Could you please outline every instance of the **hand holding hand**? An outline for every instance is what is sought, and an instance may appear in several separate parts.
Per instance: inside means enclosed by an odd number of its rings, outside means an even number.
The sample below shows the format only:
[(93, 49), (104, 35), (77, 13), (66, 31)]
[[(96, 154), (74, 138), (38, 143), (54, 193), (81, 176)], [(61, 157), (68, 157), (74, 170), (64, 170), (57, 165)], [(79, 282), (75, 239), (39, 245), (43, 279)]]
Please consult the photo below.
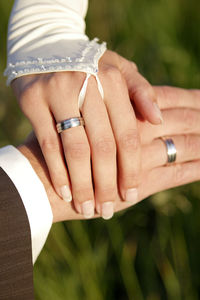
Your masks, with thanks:
[[(159, 105), (162, 109), (164, 119), (164, 123), (156, 128), (150, 124), (138, 121), (138, 125), (141, 138), (142, 148), (142, 169), (141, 182), (138, 188), (138, 200), (134, 203), (123, 202), (118, 194), (116, 201), (115, 211), (121, 210), (133, 205), (150, 195), (163, 190), (195, 181), (200, 179), (200, 175), (199, 171), (200, 165), (200, 154), (199, 150), (200, 146), (200, 91), (189, 91), (176, 88), (162, 87), (156, 87)], [(35, 138), (31, 138), (22, 146), (18, 148), (30, 161), (33, 167), (45, 186), (51, 205), (54, 217), (54, 223), (62, 220), (79, 219), (84, 218), (76, 212), (71, 204), (63, 202), (56, 193), (51, 183), (46, 164), (43, 158), (42, 154)], [(160, 137), (170, 136), (173, 140), (177, 150), (177, 158), (176, 163), (166, 166), (167, 157), (166, 148)], [(97, 213), (95, 216), (99, 216)]]
[(31, 122), (46, 162), (53, 185), (58, 195), (68, 202), (73, 198), (76, 210), (87, 218), (93, 217), (94, 213), (95, 201), (97, 210), (104, 219), (112, 217), (114, 210), (114, 203), (117, 197), (119, 187), (121, 198), (130, 202), (136, 202), (138, 195), (137, 188), (140, 182), (141, 150), (136, 118), (129, 96), (130, 96), (141, 115), (153, 124), (161, 124), (161, 114), (155, 102), (156, 96), (152, 87), (137, 71), (135, 64), (108, 50), (100, 59), (98, 75), (104, 89), (104, 102), (98, 90), (96, 79), (91, 77), (88, 83), (85, 99), (81, 112), (85, 122), (85, 128), (81, 126), (63, 131), (59, 137), (55, 124), (66, 119), (80, 116), (78, 105), (78, 96), (86, 75), (79, 72), (61, 72), (23, 76), (13, 81), (12, 86), (17, 97), (22, 110)]

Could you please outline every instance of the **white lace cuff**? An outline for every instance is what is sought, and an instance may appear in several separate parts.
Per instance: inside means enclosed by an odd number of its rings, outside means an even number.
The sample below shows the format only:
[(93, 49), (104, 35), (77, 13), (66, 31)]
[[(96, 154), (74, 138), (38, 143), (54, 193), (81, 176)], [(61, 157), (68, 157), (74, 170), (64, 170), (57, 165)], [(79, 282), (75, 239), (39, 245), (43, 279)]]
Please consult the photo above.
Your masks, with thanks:
[(99, 44), (97, 39), (90, 41), (85, 34), (85, 22), (84, 18), (87, 11), (87, 0), (19, 0), (15, 0), (9, 22), (7, 52), (7, 67), (4, 73), (8, 78), (7, 81), (8, 86), (14, 79), (25, 75), (65, 71), (76, 71), (85, 72), (87, 75), (79, 96), (79, 107), (81, 108), (85, 95), (89, 76), (94, 75), (97, 81), (99, 91), (103, 98), (103, 90), (97, 75), (98, 71), (98, 61), (107, 48), (105, 43)]
[[(23, 58), (25, 59), (21, 60), (22, 53), (15, 53), (13, 58), (12, 53), (8, 58), (8, 63), (4, 75), (8, 77), (7, 84), (9, 84), (14, 79), (18, 77), (30, 74), (46, 73), (50, 72), (69, 71), (79, 71), (84, 72), (88, 74), (96, 75), (98, 71), (98, 62), (100, 58), (106, 50), (106, 43), (98, 44), (96, 39), (91, 41), (81, 39), (83, 40), (74, 40), (58, 41), (56, 44), (56, 48), (54, 52), (51, 48), (55, 46), (50, 44), (41, 46), (42, 49), (38, 48), (32, 50), (31, 56), (24, 52)], [(47, 56), (49, 52), (52, 53), (56, 53), (56, 55)]]

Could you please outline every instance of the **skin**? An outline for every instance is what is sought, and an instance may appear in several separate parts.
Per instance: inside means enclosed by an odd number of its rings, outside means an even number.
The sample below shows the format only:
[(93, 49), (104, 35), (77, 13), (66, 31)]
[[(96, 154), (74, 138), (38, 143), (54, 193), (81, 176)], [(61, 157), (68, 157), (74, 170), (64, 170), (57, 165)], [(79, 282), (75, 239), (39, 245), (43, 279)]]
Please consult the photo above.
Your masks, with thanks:
[[(141, 172), (141, 180), (138, 187), (138, 199), (134, 202), (136, 203), (121, 201), (120, 193), (117, 194), (115, 201), (115, 210), (116, 212), (134, 205), (138, 202), (151, 195), (160, 191), (170, 188), (186, 184), (200, 179), (200, 175), (199, 171), (200, 165), (200, 90), (191, 90), (189, 91), (177, 88), (163, 87), (154, 87), (158, 97), (158, 102), (162, 110), (164, 121), (162, 125), (155, 127), (147, 122), (142, 121), (138, 121), (138, 125), (141, 141), (141, 155), (142, 159)], [(27, 157), (43, 183), (47, 193), (52, 209), (55, 222), (64, 220), (81, 219), (85, 217), (75, 211), (73, 203), (67, 203), (62, 200), (55, 191), (51, 181), (47, 166), (35, 136), (32, 134), (27, 140), (24, 145), (19, 146), (19, 150)], [(159, 138), (168, 136), (173, 139), (177, 150), (177, 158), (176, 163), (170, 165), (166, 165), (167, 157), (165, 143)], [(96, 213), (94, 217), (99, 217), (100, 213)]]
[[(160, 124), (163, 120), (159, 109), (156, 105), (156, 92), (144, 77), (138, 72), (135, 64), (110, 51), (106, 51), (100, 60), (98, 73), (104, 92), (104, 102), (98, 90), (96, 80), (92, 75), (89, 80), (85, 100), (80, 112), (77, 104), (77, 99), (85, 78), (85, 74), (78, 72), (62, 72), (32, 75), (20, 77), (13, 81), (12, 86), (21, 108), (30, 121), (32, 125), (48, 168), (52, 183), (58, 195), (68, 202), (73, 198), (74, 204), (77, 211), (84, 214), (86, 218), (93, 216), (95, 207), (105, 219), (112, 217), (114, 209), (114, 203), (119, 191), (122, 199), (135, 202), (138, 196), (137, 188), (139, 184), (141, 165), (141, 153), (140, 138), (138, 130), (138, 125), (131, 100), (144, 119), (153, 124)], [(68, 130), (63, 131), (60, 135), (56, 132), (55, 124), (71, 117), (80, 116), (81, 113), (85, 121), (85, 128), (81, 126)]]

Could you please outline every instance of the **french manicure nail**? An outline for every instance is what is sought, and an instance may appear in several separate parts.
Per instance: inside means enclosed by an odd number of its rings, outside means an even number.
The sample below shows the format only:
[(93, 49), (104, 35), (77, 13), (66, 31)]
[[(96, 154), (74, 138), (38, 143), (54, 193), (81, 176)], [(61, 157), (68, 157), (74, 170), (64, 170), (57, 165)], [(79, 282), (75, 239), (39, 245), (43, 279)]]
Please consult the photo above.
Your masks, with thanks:
[(68, 186), (66, 185), (65, 185), (60, 188), (60, 192), (62, 197), (65, 202), (70, 202), (72, 201), (72, 197), (71, 192)]
[(135, 188), (131, 188), (133, 189), (129, 189), (126, 191), (125, 198), (126, 201), (132, 203), (132, 204), (136, 204), (138, 201), (138, 190)]
[(102, 205), (102, 218), (106, 220), (110, 219), (110, 217), (111, 219), (114, 213), (114, 209), (113, 202), (104, 202)]
[(94, 216), (94, 205), (93, 201), (89, 200), (90, 201), (83, 202), (82, 205), (82, 212), (84, 216), (86, 219), (90, 218)]
[(162, 114), (158, 105), (155, 101), (154, 103), (153, 103), (157, 118), (160, 120), (160, 123), (163, 123), (164, 120), (163, 119)]

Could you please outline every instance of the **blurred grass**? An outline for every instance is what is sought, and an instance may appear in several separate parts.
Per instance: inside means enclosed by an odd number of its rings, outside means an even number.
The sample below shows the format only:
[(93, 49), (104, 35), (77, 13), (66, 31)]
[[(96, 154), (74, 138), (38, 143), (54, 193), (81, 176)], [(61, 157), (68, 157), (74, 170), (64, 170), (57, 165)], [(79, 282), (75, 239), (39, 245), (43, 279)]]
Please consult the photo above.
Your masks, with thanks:
[[(118, 214), (111, 220), (106, 222), (102, 220), (67, 222), (54, 225), (47, 242), (34, 268), (35, 293), (37, 300), (60, 300), (64, 299), (77, 300), (103, 300), (107, 299), (156, 300), (164, 299), (177, 300), (181, 299), (194, 300), (200, 299), (200, 223), (199, 219), (200, 209), (200, 189), (199, 184), (195, 183), (176, 189), (160, 193), (129, 210)], [(87, 31), (90, 37), (98, 36), (102, 40), (106, 40), (109, 47), (137, 63), (141, 72), (154, 84), (165, 84), (189, 88), (200, 88), (200, 20), (199, 16), (200, 8), (200, 0), (187, 0), (119, 0), (101, 1), (91, 0), (87, 20), (88, 24)], [(1, 16), (0, 25), (0, 36), (1, 40), (0, 49), (0, 146), (10, 143), (16, 144), (23, 140), (30, 129), (30, 125), (21, 114), (9, 88), (5, 88), (5, 78), (1, 75), (5, 67), (6, 31), (8, 17), (13, 1), (0, 1)]]

